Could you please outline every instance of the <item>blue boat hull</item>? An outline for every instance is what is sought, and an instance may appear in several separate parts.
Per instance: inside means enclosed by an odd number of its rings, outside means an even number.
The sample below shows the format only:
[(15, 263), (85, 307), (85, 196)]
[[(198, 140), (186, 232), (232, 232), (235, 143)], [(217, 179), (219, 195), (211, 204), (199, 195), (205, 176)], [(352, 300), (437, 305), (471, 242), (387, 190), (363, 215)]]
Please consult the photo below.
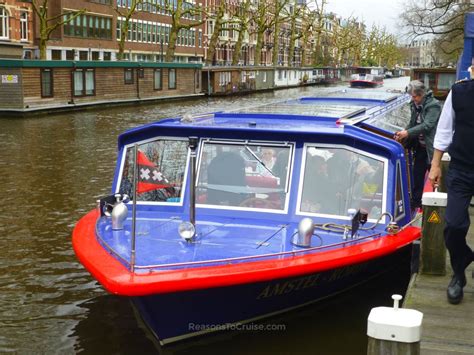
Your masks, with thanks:
[(145, 324), (159, 340), (163, 344), (180, 340), (212, 331), (222, 330), (237, 329), (233, 324), (245, 323), (293, 309), (332, 296), (371, 279), (376, 276), (389, 270), (399, 263), (409, 261), (411, 245), (391, 255), (359, 264), (347, 266), (318, 273), (289, 278), (279, 279), (271, 281), (176, 293), (150, 295), (132, 298), (133, 303)]

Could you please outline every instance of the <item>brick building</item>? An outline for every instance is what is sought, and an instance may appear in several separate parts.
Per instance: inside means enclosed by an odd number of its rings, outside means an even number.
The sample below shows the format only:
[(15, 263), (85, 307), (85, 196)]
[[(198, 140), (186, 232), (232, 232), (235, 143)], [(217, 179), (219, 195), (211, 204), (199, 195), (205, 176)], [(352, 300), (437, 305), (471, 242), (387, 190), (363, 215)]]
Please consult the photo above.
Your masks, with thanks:
[[(115, 60), (121, 31), (121, 24), (125, 18), (118, 13), (125, 14), (130, 7), (131, 0), (49, 0), (51, 16), (71, 14), (85, 8), (85, 13), (66, 23), (54, 32), (47, 44), (47, 59), (60, 60)], [(129, 30), (126, 38), (124, 58), (134, 61), (162, 61), (167, 48), (172, 20), (170, 14), (159, 8), (160, 0), (149, 0), (138, 4), (137, 9), (130, 20)], [(190, 62), (201, 62), (204, 54), (202, 42), (203, 30), (203, 25), (188, 29), (183, 29), (179, 32), (176, 43), (175, 61), (183, 63)], [(185, 2), (185, 6), (194, 6), (202, 0), (192, 0)], [(182, 21), (189, 24), (190, 19), (185, 17)], [(37, 34), (39, 29), (36, 25)]]
[(28, 1), (4, 0), (0, 4), (0, 57), (5, 58), (21, 58), (24, 54), (24, 52), (32, 48), (33, 32), (32, 22), (33, 18), (31, 5)]

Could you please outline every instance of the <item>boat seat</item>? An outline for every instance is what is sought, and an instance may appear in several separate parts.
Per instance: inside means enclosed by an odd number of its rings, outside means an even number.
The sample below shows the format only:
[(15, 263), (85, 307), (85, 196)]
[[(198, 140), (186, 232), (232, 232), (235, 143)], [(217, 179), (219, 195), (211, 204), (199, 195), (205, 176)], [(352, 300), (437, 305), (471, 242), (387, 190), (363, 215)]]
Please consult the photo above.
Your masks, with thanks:
[(270, 176), (246, 176), (245, 181), (246, 179), (246, 184), (251, 187), (260, 187), (273, 188), (277, 188), (278, 186), (278, 179)]

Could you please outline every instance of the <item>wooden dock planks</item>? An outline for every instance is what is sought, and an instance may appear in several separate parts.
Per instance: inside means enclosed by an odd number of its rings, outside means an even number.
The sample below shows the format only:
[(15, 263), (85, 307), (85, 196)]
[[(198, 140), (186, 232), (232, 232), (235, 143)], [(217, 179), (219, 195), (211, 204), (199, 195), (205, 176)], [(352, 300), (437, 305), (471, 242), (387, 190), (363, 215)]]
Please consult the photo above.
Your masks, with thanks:
[[(467, 284), (464, 290), (464, 299), (459, 305), (452, 305), (447, 302), (446, 290), (452, 275), (449, 259), (448, 254), (446, 276), (438, 276), (415, 274), (410, 282), (403, 307), (421, 311), (424, 315), (422, 327), (421, 346), (421, 354), (431, 355), (474, 354), (474, 280), (472, 276), (474, 271), (474, 262), (466, 269)], [(470, 208), (470, 215), (472, 223), (468, 235), (468, 244), (474, 249), (474, 208)]]

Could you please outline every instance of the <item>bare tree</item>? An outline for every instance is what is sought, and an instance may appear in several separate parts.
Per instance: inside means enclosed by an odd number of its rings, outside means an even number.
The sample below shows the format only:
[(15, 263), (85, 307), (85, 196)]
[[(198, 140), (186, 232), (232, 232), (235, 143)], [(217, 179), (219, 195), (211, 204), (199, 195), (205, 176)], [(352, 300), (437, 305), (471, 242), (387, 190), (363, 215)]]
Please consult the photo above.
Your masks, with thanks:
[(274, 66), (278, 65), (278, 54), (280, 50), (280, 42), (279, 40), (281, 37), (284, 43), (285, 41), (284, 37), (288, 37), (291, 33), (285, 29), (282, 31), (282, 25), (291, 17), (291, 13), (296, 9), (292, 8), (288, 8), (288, 4), (290, 4), (290, 0), (274, 0), (274, 6), (275, 10), (273, 16), (273, 42), (272, 57)]
[(206, 64), (210, 65), (213, 61), (216, 48), (219, 41), (220, 32), (223, 30), (228, 30), (228, 25), (232, 26), (232, 29), (240, 32), (240, 29), (236, 29), (233, 25), (236, 24), (240, 25), (241, 21), (232, 13), (227, 8), (227, 0), (220, 0), (217, 10), (214, 14), (208, 16), (208, 19), (213, 19), (215, 20), (213, 29), (213, 33), (208, 43), (208, 49), (207, 53)]
[(350, 66), (355, 65), (360, 65), (360, 59), (362, 56), (362, 45), (365, 34), (363, 28), (358, 20), (353, 18), (350, 18), (345, 21), (344, 25), (336, 26), (333, 33), (334, 39), (335, 56), (334, 60), (336, 65), (346, 64)]
[(234, 15), (234, 19), (239, 26), (234, 30), (238, 30), (238, 37), (233, 54), (232, 65), (237, 65), (239, 62), (242, 48), (245, 35), (248, 34), (251, 22), (251, 18), (249, 15), (249, 11), (251, 3), (251, 0), (245, 0), (242, 5)]
[(274, 30), (275, 22), (279, 20), (280, 12), (282, 11), (288, 0), (259, 0), (256, 9), (252, 10), (250, 15), (253, 19), (255, 26), (254, 32), (251, 34), (256, 34), (257, 40), (255, 51), (254, 65), (260, 65), (261, 61), (261, 55), (264, 42), (264, 34), (268, 31), (274, 31), (273, 35), (274, 37), (274, 46), (278, 39), (277, 35)]
[(120, 26), (120, 38), (118, 42), (118, 48), (117, 59), (122, 60), (124, 56), (125, 46), (125, 42), (127, 38), (130, 25), (130, 20), (135, 13), (138, 9), (138, 5), (143, 3), (145, 0), (130, 0), (130, 7), (127, 6), (123, 7), (118, 7), (119, 1), (116, 2), (116, 6), (114, 8), (115, 12), (121, 17)]
[(56, 9), (52, 5), (50, 9), (48, 5), (48, 0), (31, 0), (33, 11), (37, 16), (39, 24), (39, 41), (40, 59), (45, 60), (46, 56), (47, 43), (50, 39), (53, 32), (61, 26), (72, 21), (77, 17), (84, 13), (85, 9), (71, 11), (63, 11), (51, 14)]
[(313, 43), (314, 45), (312, 49), (313, 51), (313, 60), (312, 58), (313, 65), (317, 65), (322, 63), (322, 61), (324, 54), (321, 48), (321, 44), (323, 39), (324, 31), (324, 25), (327, 18), (325, 11), (325, 7), (327, 4), (327, 0), (322, 0), (319, 3), (319, 0), (315, 0), (313, 4), (315, 5), (315, 20), (313, 23), (313, 32), (315, 37), (316, 37)]
[(200, 4), (192, 4), (183, 0), (165, 0), (165, 8), (171, 16), (171, 25), (168, 45), (165, 57), (165, 62), (171, 62), (176, 49), (176, 42), (179, 31), (183, 29), (190, 29), (198, 26), (204, 23), (207, 14)]
[(464, 17), (467, 12), (474, 10), (474, 8), (470, 1), (444, 0), (426, 0), (420, 1), (408, 0), (405, 5), (406, 10), (401, 17), (404, 25), (408, 26), (408, 31), (404, 34), (411, 40), (427, 35), (434, 35), (439, 48), (445, 53), (452, 56), (452, 58), (457, 58), (462, 50), (463, 44)]

